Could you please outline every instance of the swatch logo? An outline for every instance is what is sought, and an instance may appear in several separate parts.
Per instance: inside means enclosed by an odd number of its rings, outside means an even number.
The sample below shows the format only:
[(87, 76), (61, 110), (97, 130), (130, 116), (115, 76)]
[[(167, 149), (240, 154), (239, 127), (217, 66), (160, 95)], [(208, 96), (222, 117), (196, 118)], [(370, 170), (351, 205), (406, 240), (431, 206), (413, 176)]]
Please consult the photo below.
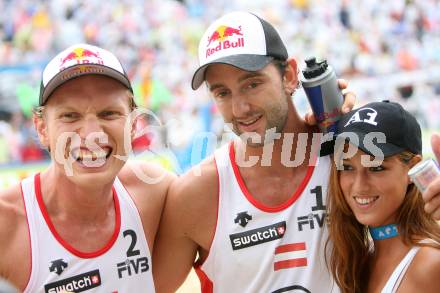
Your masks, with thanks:
[(286, 227), (286, 222), (284, 221), (278, 223), (260, 228), (255, 229), (240, 233), (232, 234), (230, 235), (230, 239), (233, 250), (237, 250), (257, 245), (279, 239), (283, 237), (285, 233)]
[(100, 275), (99, 270), (95, 270), (86, 273), (65, 279), (56, 282), (50, 283), (45, 285), (45, 293), (54, 293), (61, 292), (62, 290), (70, 292), (81, 292), (97, 287), (101, 285), (101, 279)]

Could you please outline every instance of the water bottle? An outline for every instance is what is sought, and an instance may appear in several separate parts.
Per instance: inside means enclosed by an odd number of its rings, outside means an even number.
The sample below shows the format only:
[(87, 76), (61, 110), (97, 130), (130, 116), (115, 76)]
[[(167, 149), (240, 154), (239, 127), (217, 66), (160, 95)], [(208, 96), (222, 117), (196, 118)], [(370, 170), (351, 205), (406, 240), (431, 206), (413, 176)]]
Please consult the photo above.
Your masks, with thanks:
[(307, 67), (302, 71), (303, 75), (301, 82), (306, 94), (319, 127), (322, 133), (337, 132), (337, 123), (341, 115), (341, 109), (343, 102), (343, 96), (337, 82), (336, 76), (332, 68), (328, 65), (326, 60), (317, 63), (315, 56), (305, 60)]

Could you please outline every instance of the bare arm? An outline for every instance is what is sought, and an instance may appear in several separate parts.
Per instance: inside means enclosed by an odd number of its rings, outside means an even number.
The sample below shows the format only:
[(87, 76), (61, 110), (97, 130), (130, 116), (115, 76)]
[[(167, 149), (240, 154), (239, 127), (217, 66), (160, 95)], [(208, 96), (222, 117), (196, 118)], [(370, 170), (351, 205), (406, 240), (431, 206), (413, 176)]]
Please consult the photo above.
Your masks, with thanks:
[(22, 200), (20, 187), (17, 185), (0, 193), (0, 277), (5, 279), (18, 288), (23, 290), (27, 283), (30, 272), (31, 257), (30, 254), (29, 237), (24, 204)]
[(184, 202), (184, 194), (180, 182), (182, 180), (177, 180), (172, 185), (168, 195), (158, 234), (156, 239), (153, 256), (153, 275), (157, 292), (175, 292), (179, 286), (183, 283), (189, 272), (195, 260), (198, 245), (188, 237), (187, 229), (188, 230), (186, 218), (191, 217), (184, 211), (184, 207), (187, 203)]
[(178, 288), (185, 280), (195, 260), (197, 252), (205, 255), (209, 248), (215, 228), (217, 204), (217, 179), (214, 163), (207, 165), (207, 168), (202, 168), (202, 175), (198, 176), (191, 171), (174, 181), (169, 191), (155, 244), (153, 256), (153, 275), (157, 292), (162, 293), (175, 292)]

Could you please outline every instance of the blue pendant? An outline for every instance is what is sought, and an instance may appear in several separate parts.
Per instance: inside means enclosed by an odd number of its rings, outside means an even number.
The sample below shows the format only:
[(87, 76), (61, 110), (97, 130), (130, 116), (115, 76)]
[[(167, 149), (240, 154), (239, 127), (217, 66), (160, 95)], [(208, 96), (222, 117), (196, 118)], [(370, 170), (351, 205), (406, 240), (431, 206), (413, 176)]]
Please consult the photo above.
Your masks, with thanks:
[(369, 227), (369, 231), (371, 236), (374, 240), (382, 240), (398, 236), (399, 234), (398, 229), (396, 224), (391, 224), (387, 225), (378, 227)]

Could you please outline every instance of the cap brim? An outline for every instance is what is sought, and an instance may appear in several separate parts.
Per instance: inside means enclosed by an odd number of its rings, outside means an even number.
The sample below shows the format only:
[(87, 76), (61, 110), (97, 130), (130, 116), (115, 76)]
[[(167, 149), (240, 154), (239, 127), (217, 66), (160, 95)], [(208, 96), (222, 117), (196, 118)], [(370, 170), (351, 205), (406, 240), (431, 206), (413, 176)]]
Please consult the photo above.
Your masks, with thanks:
[[(365, 136), (368, 134), (355, 132), (350, 132), (349, 131), (350, 135), (346, 135), (348, 134), (344, 132), (335, 137), (342, 137), (349, 140), (349, 143), (357, 147), (366, 153), (372, 156), (378, 156), (378, 149), (382, 152), (385, 158), (392, 156), (405, 151), (405, 149), (390, 143), (382, 143), (375, 141), (371, 142), (370, 138), (366, 141), (370, 141), (370, 144), (368, 145), (365, 144)], [(358, 136), (358, 140), (351, 140), (350, 138), (353, 134)]]
[(41, 107), (45, 104), (49, 96), (60, 86), (66, 82), (75, 78), (86, 75), (102, 75), (110, 77), (122, 83), (128, 89), (133, 92), (129, 79), (123, 74), (117, 70), (111, 68), (104, 65), (94, 64), (78, 64), (70, 67), (60, 72), (53, 77), (48, 83), (45, 87), (41, 86), (39, 104)]
[(205, 79), (205, 74), (206, 70), (210, 65), (215, 64), (224, 64), (233, 66), (243, 70), (252, 72), (260, 70), (269, 64), (274, 58), (270, 56), (263, 55), (245, 54), (236, 55), (228, 56), (222, 58), (216, 59), (198, 68), (195, 72), (193, 76), (191, 85), (193, 90), (198, 89)]

